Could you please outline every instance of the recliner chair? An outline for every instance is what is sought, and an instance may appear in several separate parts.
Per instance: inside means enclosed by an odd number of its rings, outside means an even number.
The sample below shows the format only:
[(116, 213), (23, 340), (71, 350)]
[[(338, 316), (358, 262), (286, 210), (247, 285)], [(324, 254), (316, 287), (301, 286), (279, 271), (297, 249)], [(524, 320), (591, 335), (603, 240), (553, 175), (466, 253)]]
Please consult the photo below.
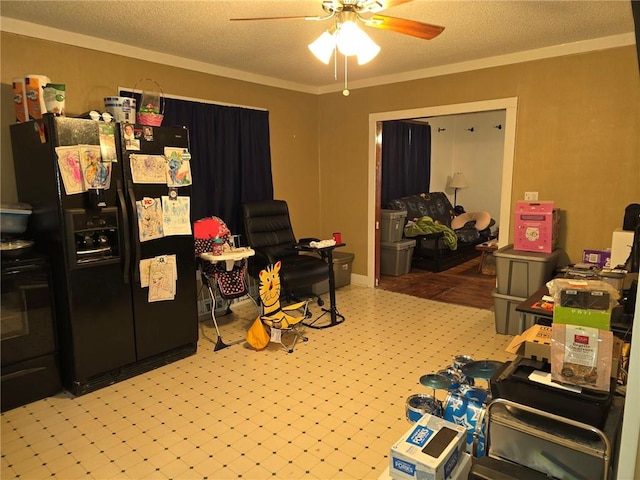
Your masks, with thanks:
[(250, 201), (243, 204), (243, 217), (245, 238), (248, 245), (257, 253), (248, 260), (248, 274), (258, 280), (260, 272), (268, 266), (281, 262), (280, 277), (285, 296), (290, 300), (296, 299), (302, 296), (315, 296), (320, 306), (324, 303), (320, 297), (311, 293), (311, 286), (328, 279), (329, 275), (329, 267), (326, 259), (315, 254), (303, 254), (295, 246), (315, 239), (301, 239), (297, 242), (292, 228), (287, 203), (281, 200)]

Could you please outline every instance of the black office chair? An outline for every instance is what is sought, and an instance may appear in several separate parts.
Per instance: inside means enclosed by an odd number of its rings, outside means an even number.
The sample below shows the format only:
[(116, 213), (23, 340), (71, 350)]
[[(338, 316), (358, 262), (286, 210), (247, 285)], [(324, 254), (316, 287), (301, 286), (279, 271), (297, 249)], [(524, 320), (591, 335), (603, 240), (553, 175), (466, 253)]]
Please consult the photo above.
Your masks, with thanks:
[(311, 289), (312, 285), (329, 279), (329, 270), (327, 260), (316, 254), (303, 254), (296, 248), (296, 244), (308, 242), (316, 239), (300, 239), (300, 242), (296, 241), (290, 220), (287, 202), (280, 200), (246, 202), (243, 205), (244, 233), (247, 244), (256, 252), (255, 256), (249, 258), (248, 267), (248, 274), (254, 278), (259, 279), (259, 272), (279, 261), (281, 262), (280, 277), (285, 297), (289, 302), (304, 297), (314, 296), (319, 306), (325, 304), (320, 297), (312, 293)]

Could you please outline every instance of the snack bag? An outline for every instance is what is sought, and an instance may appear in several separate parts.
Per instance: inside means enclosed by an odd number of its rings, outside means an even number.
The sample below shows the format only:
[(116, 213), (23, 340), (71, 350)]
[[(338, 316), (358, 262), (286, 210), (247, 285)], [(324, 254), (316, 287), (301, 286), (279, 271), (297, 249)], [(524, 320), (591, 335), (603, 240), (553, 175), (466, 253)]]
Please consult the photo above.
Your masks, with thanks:
[(554, 323), (552, 327), (551, 360), (551, 372), (552, 380), (562, 383), (576, 385), (600, 391), (610, 391), (610, 378), (612, 362), (613, 336), (611, 331), (582, 326), (559, 324)]

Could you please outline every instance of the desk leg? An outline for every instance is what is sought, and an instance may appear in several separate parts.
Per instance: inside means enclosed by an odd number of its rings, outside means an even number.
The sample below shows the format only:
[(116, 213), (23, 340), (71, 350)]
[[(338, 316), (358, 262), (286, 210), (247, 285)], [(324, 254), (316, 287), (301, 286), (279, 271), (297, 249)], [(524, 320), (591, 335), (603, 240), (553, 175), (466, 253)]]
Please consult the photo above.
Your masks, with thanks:
[[(329, 272), (329, 288), (330, 306), (328, 309), (322, 308), (323, 312), (322, 314), (310, 323), (305, 325), (311, 328), (319, 329), (328, 328), (344, 322), (345, 318), (338, 310), (336, 305), (335, 288), (335, 277), (334, 273), (332, 249), (327, 250), (327, 257)], [(328, 312), (330, 315), (330, 323), (322, 325), (316, 325), (314, 324)]]

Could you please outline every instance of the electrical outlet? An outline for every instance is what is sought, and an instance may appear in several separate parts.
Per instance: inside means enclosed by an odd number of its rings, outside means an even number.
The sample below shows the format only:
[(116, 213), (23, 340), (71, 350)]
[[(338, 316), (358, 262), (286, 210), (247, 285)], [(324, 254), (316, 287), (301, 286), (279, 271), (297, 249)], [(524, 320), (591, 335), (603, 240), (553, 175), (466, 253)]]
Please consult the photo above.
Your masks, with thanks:
[(524, 200), (527, 201), (537, 201), (538, 199), (538, 192), (525, 192), (524, 195)]

